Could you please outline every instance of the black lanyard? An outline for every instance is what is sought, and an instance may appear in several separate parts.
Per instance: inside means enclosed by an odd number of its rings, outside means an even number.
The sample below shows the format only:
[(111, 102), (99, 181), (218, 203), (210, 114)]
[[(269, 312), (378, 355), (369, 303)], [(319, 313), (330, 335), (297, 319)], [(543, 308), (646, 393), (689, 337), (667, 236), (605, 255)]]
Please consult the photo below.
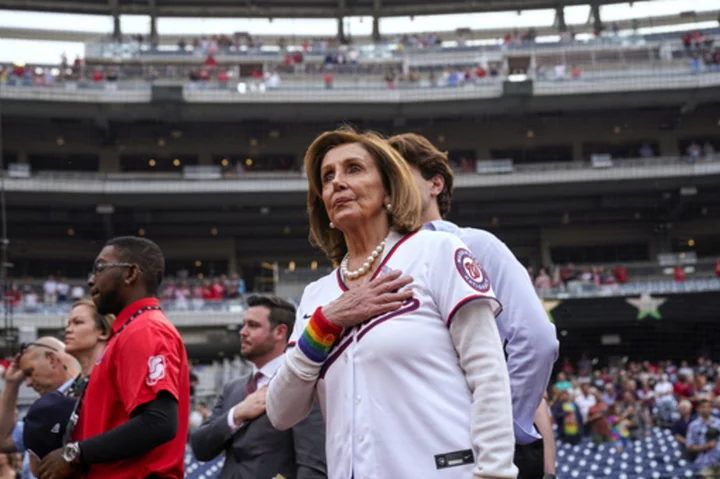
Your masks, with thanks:
[[(86, 378), (78, 378), (73, 386), (73, 391), (77, 399), (72, 413), (70, 416), (63, 439), (63, 445), (66, 445), (71, 439), (78, 421), (80, 411), (83, 401), (85, 393), (89, 384), (90, 376)], [(112, 340), (118, 336), (132, 321), (145, 312), (155, 310), (161, 310), (160, 306), (147, 306), (140, 309), (133, 314), (118, 331), (114, 333), (108, 341), (108, 343), (100, 357), (103, 357)]]

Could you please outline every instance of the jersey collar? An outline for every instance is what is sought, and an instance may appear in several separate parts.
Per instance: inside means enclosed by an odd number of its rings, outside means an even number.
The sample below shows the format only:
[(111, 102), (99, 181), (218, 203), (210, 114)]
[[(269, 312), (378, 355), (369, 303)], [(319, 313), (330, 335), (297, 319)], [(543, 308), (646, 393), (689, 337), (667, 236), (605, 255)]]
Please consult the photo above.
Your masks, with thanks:
[(131, 316), (141, 309), (150, 306), (159, 307), (159, 302), (157, 298), (143, 298), (132, 303), (123, 309), (113, 323), (112, 329), (115, 334), (128, 320)]

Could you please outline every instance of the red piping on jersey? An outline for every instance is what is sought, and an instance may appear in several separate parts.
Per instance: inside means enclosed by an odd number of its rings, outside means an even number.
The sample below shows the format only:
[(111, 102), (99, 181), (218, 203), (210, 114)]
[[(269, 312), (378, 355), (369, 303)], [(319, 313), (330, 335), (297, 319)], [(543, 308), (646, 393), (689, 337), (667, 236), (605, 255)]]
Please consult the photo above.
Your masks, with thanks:
[[(394, 253), (398, 248), (402, 244), (417, 233), (417, 231), (405, 236), (398, 241), (392, 248), (387, 255), (380, 264), (370, 280), (374, 280), (378, 276), (381, 271), (383, 267), (389, 260)], [(338, 284), (342, 291), (344, 292), (348, 291), (348, 287), (344, 284), (339, 267), (336, 271), (336, 273)]]
[[(495, 301), (499, 304), (501, 303), (495, 298), (487, 295), (479, 294), (469, 296), (458, 302), (451, 312), (446, 322), (446, 326), (449, 328), (453, 319), (455, 315), (459, 310), (462, 307), (468, 303), (478, 299), (486, 299)], [(495, 316), (499, 315), (502, 310), (502, 306), (500, 304), (500, 310)]]

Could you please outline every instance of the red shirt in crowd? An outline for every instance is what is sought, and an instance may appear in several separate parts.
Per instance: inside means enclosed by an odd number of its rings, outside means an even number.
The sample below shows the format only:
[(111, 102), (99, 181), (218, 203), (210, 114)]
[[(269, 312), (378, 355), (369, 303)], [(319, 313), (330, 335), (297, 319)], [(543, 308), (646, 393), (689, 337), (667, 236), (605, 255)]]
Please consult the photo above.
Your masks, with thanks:
[(615, 275), (615, 280), (620, 284), (624, 284), (626, 283), (628, 279), (628, 275), (627, 270), (624, 266), (618, 265), (613, 271), (614, 277)]
[(716, 275), (719, 279), (720, 277), (720, 260), (717, 260), (716, 263), (715, 267)]
[(676, 282), (684, 282), (686, 278), (684, 269), (680, 266), (679, 266), (674, 269), (674, 277)]
[(94, 82), (98, 83), (103, 81), (104, 77), (102, 72), (98, 70), (95, 70), (92, 75), (93, 79)]
[(221, 300), (225, 297), (224, 296), (225, 289), (222, 284), (218, 283), (214, 283), (211, 287), (211, 296), (213, 300)]
[(675, 395), (684, 398), (691, 398), (694, 394), (694, 390), (693, 385), (689, 383), (676, 382), (673, 387)]
[(83, 401), (73, 439), (79, 441), (107, 432), (127, 422), (132, 412), (138, 407), (154, 400), (161, 391), (169, 392), (178, 402), (178, 430), (174, 439), (147, 452), (142, 456), (110, 463), (91, 465), (85, 477), (91, 479), (113, 479), (144, 478), (149, 476), (178, 479), (184, 479), (184, 457), (189, 421), (189, 369), (186, 351), (181, 336), (160, 310), (148, 310), (137, 316), (122, 331), (121, 329), (135, 313), (146, 307), (159, 307), (159, 301), (154, 298), (146, 298), (135, 302), (124, 309), (113, 323), (113, 334), (105, 350), (95, 365)]

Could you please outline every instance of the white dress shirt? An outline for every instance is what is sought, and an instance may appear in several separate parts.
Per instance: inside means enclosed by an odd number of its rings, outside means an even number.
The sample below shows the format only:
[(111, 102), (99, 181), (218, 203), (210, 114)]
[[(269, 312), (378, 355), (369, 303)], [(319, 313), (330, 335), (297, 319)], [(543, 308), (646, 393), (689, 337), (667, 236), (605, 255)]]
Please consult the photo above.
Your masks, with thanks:
[[(259, 372), (262, 376), (258, 379), (257, 386), (257, 390), (268, 384), (270, 380), (275, 374), (284, 361), (284, 354), (282, 354), (267, 363), (258, 370), (254, 363), (252, 363), (252, 378)], [(227, 418), (228, 425), (231, 429), (234, 432), (240, 429), (244, 424), (244, 422), (238, 425), (234, 420), (234, 411), (237, 405), (229, 410)]]
[(491, 281), (493, 289), (504, 310), (496, 317), (497, 326), (506, 351), (512, 398), (515, 440), (520, 444), (528, 444), (541, 438), (534, 426), (534, 417), (549, 381), (553, 365), (557, 358), (559, 345), (554, 324), (550, 322), (525, 269), (505, 244), (495, 236), (487, 231), (471, 228), (461, 228), (449, 221), (437, 220), (425, 225), (426, 229), (448, 232), (460, 238), (470, 249), (478, 263), (485, 269)]

